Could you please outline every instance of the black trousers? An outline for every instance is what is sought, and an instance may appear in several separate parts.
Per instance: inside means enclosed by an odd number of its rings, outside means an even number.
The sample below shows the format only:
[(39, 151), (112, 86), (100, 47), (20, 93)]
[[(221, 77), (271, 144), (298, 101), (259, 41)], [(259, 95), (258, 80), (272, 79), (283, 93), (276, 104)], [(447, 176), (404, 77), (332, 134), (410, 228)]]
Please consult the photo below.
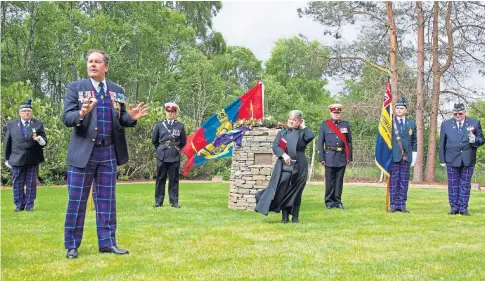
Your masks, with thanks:
[(342, 193), (343, 189), (343, 182), (345, 170), (346, 166), (340, 167), (331, 167), (325, 166), (325, 181), (326, 185), (325, 196), (325, 203), (327, 207), (337, 206), (342, 203), (341, 198)]
[(163, 162), (157, 159), (157, 176), (155, 192), (155, 200), (156, 204), (162, 205), (164, 200), (165, 194), (165, 188), (167, 177), (167, 175), (169, 179), (169, 183), (168, 190), (170, 202), (171, 204), (178, 203), (179, 187), (179, 179), (180, 161), (172, 162)]

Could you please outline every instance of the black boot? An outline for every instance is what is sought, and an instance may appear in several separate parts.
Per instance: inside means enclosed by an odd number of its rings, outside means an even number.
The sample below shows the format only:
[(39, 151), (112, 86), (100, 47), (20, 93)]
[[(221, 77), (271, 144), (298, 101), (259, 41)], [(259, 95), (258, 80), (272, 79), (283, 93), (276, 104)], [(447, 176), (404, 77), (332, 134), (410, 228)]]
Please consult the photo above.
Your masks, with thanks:
[(299, 217), (298, 219), (299, 213), (300, 205), (298, 205), (293, 207), (292, 218), (292, 223), (299, 223)]
[(287, 209), (283, 210), (282, 211), (282, 219), (281, 223), (284, 223), (285, 224), (289, 222), (289, 213)]

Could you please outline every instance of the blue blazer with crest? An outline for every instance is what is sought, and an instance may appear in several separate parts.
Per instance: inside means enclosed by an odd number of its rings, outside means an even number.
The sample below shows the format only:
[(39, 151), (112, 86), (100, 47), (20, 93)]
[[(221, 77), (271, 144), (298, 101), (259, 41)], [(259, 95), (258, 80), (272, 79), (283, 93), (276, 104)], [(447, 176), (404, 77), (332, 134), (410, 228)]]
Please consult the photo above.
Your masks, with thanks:
[[(479, 120), (466, 117), (464, 121), (464, 127), (462, 135), (458, 132), (456, 122), (454, 119), (450, 119), (443, 122), (441, 126), (440, 139), (440, 148), (439, 153), (440, 163), (445, 163), (449, 167), (459, 167), (463, 165), (469, 167), (476, 165), (476, 152), (478, 147), (484, 144), (484, 138)], [(469, 143), (469, 138), (467, 128), (472, 131), (475, 136), (475, 143)]]
[[(68, 149), (67, 164), (79, 168), (84, 168), (89, 160), (92, 151), (94, 146), (97, 133), (97, 109), (96, 105), (81, 121), (79, 118), (82, 105), (82, 93), (86, 91), (96, 91), (93, 86), (90, 79), (83, 79), (78, 81), (72, 82), (67, 86), (67, 93), (64, 100), (64, 112), (62, 118), (65, 125), (73, 128)], [(114, 144), (116, 155), (117, 165), (122, 165), (128, 161), (128, 153), (124, 127), (131, 127), (135, 126), (137, 122), (131, 119), (129, 114), (126, 109), (123, 89), (118, 85), (106, 80), (107, 87), (106, 92), (114, 92), (116, 95), (112, 110), (112, 139)]]
[[(404, 126), (402, 132), (399, 131), (398, 134), (401, 138), (401, 142), (404, 150), (405, 151), (406, 161), (410, 163), (412, 162), (412, 152), (416, 152), (417, 150), (416, 123), (412, 120), (405, 118)], [(402, 159), (402, 153), (400, 148), (396, 137), (397, 137), (394, 126), (394, 122), (397, 122), (395, 118), (393, 121), (392, 134), (392, 150), (393, 162), (400, 162)]]

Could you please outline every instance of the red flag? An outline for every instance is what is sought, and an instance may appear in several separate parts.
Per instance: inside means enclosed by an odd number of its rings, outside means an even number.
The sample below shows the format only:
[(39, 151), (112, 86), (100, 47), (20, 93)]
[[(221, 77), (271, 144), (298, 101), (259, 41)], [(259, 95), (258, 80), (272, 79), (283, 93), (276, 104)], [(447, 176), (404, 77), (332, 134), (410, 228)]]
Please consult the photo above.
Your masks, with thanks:
[(239, 109), (238, 114), (238, 120), (244, 119), (242, 120), (254, 119), (258, 120), (263, 118), (264, 112), (263, 89), (263, 85), (262, 81), (258, 81), (258, 83), (240, 98), (242, 103)]
[(207, 142), (203, 132), (204, 128), (198, 128), (196, 132), (188, 136), (186, 144), (182, 150), (189, 160), (201, 149), (205, 147), (207, 144)]

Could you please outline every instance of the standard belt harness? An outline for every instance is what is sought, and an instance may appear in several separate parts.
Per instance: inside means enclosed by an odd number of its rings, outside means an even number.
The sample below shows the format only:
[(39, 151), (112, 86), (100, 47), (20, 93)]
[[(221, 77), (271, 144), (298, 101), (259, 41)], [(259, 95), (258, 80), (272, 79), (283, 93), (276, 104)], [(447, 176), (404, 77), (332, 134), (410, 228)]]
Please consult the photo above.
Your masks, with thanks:
[(345, 149), (342, 147), (327, 147), (327, 150), (336, 151), (342, 151)]
[(179, 142), (169, 141), (160, 141), (159, 143), (163, 145), (170, 146), (174, 146), (178, 147), (179, 146)]

